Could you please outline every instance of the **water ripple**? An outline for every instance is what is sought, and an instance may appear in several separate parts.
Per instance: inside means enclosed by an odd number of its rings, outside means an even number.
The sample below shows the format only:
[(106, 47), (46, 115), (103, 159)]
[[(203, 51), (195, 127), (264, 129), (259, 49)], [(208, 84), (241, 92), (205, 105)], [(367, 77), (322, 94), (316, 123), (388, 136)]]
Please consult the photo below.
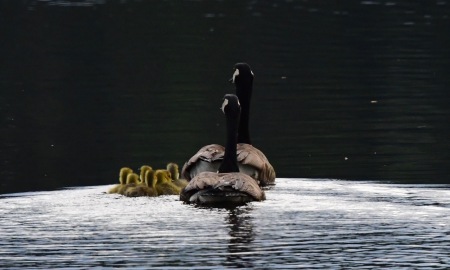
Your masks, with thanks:
[(112, 267), (169, 269), (218, 269), (222, 268), (259, 269), (289, 268), (317, 269), (347, 267), (362, 269), (383, 268), (399, 268), (444, 269), (450, 266), (448, 255), (450, 251), (450, 198), (448, 185), (399, 185), (331, 180), (291, 179), (277, 179), (277, 185), (267, 190), (267, 200), (232, 209), (198, 207), (181, 203), (176, 196), (166, 196), (154, 198), (127, 198), (103, 193), (109, 186), (86, 187), (49, 192), (10, 194), (1, 196), (2, 207), (0, 211), (0, 265), (1, 269), (30, 268), (34, 269)]

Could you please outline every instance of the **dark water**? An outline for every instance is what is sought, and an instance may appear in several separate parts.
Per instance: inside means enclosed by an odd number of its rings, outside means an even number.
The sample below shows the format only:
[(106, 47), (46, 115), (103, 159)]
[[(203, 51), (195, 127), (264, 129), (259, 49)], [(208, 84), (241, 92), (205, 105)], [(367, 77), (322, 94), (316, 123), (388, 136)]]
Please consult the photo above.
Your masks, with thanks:
[(223, 117), (218, 108), (223, 95), (234, 90), (228, 82), (235, 62), (247, 61), (256, 75), (251, 115), (251, 133), (254, 144), (265, 152), (281, 177), (333, 178), (392, 181), (403, 183), (448, 183), (450, 153), (448, 120), (450, 115), (449, 94), (450, 2), (442, 1), (308, 1), (23, 1), (0, 1), (0, 155), (0, 193), (115, 183), (120, 166), (136, 168), (145, 163), (159, 168), (171, 160), (182, 164), (200, 147), (209, 143), (224, 141)]
[(184, 204), (175, 196), (129, 198), (114, 194), (104, 194), (110, 186), (96, 186), (54, 191), (22, 193), (0, 197), (0, 269), (83, 269), (124, 267), (128, 269), (347, 269), (450, 269), (450, 208), (449, 185), (425, 185), (385, 184), (370, 182), (279, 178), (276, 186), (266, 192), (267, 200), (232, 209), (201, 208)]

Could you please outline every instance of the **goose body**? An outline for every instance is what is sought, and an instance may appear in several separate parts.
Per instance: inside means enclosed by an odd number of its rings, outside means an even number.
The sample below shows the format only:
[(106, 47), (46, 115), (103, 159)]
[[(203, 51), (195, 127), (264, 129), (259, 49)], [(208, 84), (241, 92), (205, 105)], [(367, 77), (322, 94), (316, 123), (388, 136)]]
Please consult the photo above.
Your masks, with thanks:
[[(262, 151), (251, 145), (246, 143), (237, 143), (237, 158), (239, 171), (248, 175), (255, 179), (262, 186), (270, 185), (274, 183), (276, 175), (272, 166)], [(190, 180), (201, 172), (207, 171), (208, 172), (217, 172), (217, 171), (224, 156), (224, 147), (217, 144), (211, 144), (203, 147), (192, 157), (184, 165), (182, 172), (182, 176), (186, 179)]]
[[(254, 75), (249, 65), (245, 63), (237, 63), (234, 68), (234, 72), (231, 81), (236, 86), (236, 94), (241, 105), (241, 112), (237, 136), (237, 160), (240, 172), (247, 174), (257, 180), (259, 185), (264, 186), (274, 184), (276, 176), (275, 170), (261, 150), (251, 145), (249, 130), (249, 121), (250, 105), (253, 87), (253, 79)], [(184, 164), (182, 171), (182, 176), (189, 181), (201, 172), (205, 171), (216, 172), (224, 155), (224, 147), (217, 144), (212, 144), (203, 147), (192, 157)]]
[(224, 98), (222, 109), (225, 114), (227, 122), (227, 142), (222, 155), (221, 161), (217, 172), (203, 171), (194, 176), (185, 188), (181, 191), (180, 200), (188, 203), (207, 204), (240, 204), (252, 201), (260, 201), (265, 199), (264, 191), (261, 190), (257, 181), (248, 175), (239, 172), (239, 168), (237, 162), (237, 146), (236, 142), (237, 138), (237, 126), (239, 122), (240, 107), (238, 98), (234, 95), (227, 94)]
[(202, 172), (192, 179), (186, 187), (182, 191), (180, 198), (183, 201), (191, 203), (206, 204), (225, 204), (229, 203), (236, 204), (241, 204), (253, 201), (258, 201), (265, 200), (265, 194), (256, 181), (248, 175), (240, 172), (228, 173)]
[(221, 145), (217, 144), (211, 144), (203, 147), (193, 156), (185, 163), (182, 169), (182, 175), (185, 179), (190, 180), (200, 173), (205, 171), (210, 172), (217, 172), (221, 162), (223, 160), (224, 152), (225, 148)]
[(121, 188), (126, 184), (127, 175), (133, 172), (133, 171), (131, 168), (127, 167), (122, 167), (119, 172), (119, 184), (116, 185), (109, 190), (108, 193), (112, 194), (113, 193), (118, 193)]
[(249, 144), (243, 143), (237, 143), (237, 157), (239, 164), (239, 168), (241, 172), (246, 174), (258, 181), (258, 184), (262, 186), (273, 185), (275, 181), (276, 174), (272, 166), (265, 155), (260, 150), (253, 146)]

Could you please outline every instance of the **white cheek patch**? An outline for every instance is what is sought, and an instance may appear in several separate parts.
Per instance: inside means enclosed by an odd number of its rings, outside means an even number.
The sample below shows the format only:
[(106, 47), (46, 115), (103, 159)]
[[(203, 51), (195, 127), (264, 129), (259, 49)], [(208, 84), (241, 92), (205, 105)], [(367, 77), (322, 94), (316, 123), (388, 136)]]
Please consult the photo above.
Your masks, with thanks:
[(240, 75), (239, 74), (239, 69), (236, 69), (232, 77), (232, 81), (234, 84), (236, 76)]
[(221, 109), (224, 114), (226, 112), (224, 110), (228, 103), (228, 99), (225, 98), (222, 105)]
[(254, 75), (253, 71), (252, 70), (251, 73), (253, 77)]

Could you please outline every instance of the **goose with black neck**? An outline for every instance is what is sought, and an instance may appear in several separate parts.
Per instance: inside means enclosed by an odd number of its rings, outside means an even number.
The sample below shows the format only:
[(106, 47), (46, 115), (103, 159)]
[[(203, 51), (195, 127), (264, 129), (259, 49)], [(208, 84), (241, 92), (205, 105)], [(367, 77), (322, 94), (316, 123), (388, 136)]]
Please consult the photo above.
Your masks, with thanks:
[(260, 201), (265, 199), (265, 194), (258, 184), (257, 181), (248, 175), (240, 172), (237, 161), (237, 132), (239, 121), (241, 107), (238, 99), (236, 95), (228, 94), (224, 98), (223, 103), (221, 108), (226, 117), (226, 122), (227, 132), (225, 149), (223, 154), (223, 158), (217, 172), (201, 172), (193, 178), (181, 192), (180, 196), (180, 200), (189, 203), (195, 203), (203, 205), (243, 204), (252, 201)]
[[(234, 67), (233, 77), (229, 80), (236, 86), (236, 94), (240, 102), (242, 111), (240, 117), (237, 139), (237, 149), (236, 153), (239, 168), (241, 172), (246, 174), (257, 180), (260, 186), (274, 185), (276, 174), (274, 169), (263, 152), (252, 145), (249, 132), (250, 105), (252, 95), (254, 74), (248, 64), (244, 63), (237, 63)], [(224, 147), (217, 144), (211, 144), (203, 147), (192, 157), (184, 164), (182, 171), (182, 175), (185, 179), (190, 180), (201, 172), (206, 171), (216, 172), (224, 155)]]

